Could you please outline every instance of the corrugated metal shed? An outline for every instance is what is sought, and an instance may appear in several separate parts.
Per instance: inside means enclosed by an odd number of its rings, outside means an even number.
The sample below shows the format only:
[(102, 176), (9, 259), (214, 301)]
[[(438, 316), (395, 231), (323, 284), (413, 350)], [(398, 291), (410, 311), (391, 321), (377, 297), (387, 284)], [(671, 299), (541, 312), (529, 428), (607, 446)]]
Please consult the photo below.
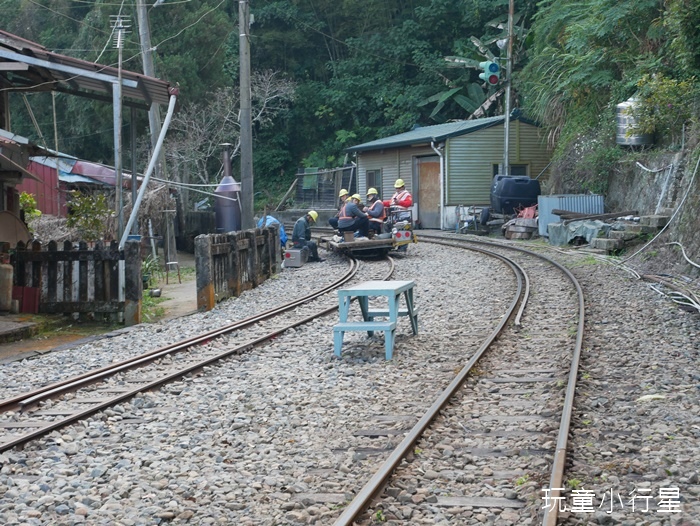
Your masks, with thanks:
[[(18, 64), (26, 64), (26, 68), (3, 72), (10, 85), (23, 86), (26, 90), (35, 85), (37, 90), (46, 89), (42, 86), (50, 85), (54, 89), (76, 94), (82, 91), (100, 93), (111, 99), (113, 84), (118, 80), (119, 70), (113, 67), (99, 64), (51, 52), (43, 46), (7, 32), (0, 30), (0, 62), (8, 62)], [(170, 84), (162, 80), (122, 69), (121, 76), (123, 85), (122, 92), (124, 97), (145, 102), (143, 106), (146, 110), (152, 103), (167, 105), (170, 97)]]
[(560, 216), (553, 214), (551, 210), (566, 210), (572, 212), (587, 214), (604, 214), (604, 198), (602, 195), (572, 194), (558, 194), (558, 195), (538, 196), (538, 211), (539, 215), (538, 226), (540, 236), (548, 236), (547, 227), (549, 223), (557, 223), (561, 222)]

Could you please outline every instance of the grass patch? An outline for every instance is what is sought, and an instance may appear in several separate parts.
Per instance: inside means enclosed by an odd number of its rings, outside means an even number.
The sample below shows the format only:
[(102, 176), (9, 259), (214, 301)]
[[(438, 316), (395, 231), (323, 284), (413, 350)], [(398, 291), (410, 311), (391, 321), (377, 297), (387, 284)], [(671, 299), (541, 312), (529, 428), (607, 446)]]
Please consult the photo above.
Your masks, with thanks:
[(159, 304), (163, 302), (167, 299), (166, 298), (160, 297), (153, 297), (145, 290), (142, 301), (142, 318), (144, 322), (154, 322), (165, 315), (165, 308)]

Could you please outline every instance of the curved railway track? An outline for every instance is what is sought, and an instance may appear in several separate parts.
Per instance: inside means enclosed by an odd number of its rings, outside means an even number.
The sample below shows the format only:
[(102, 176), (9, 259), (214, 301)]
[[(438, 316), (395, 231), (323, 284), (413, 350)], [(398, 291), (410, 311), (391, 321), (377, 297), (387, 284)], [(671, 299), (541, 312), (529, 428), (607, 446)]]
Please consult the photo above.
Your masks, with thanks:
[[(546, 486), (559, 488), (562, 474), (556, 468), (545, 476), (547, 464), (563, 468), (567, 438), (557, 438), (556, 430), (566, 428), (570, 415), (560, 401), (569, 399), (566, 379), (575, 379), (583, 325), (582, 294), (576, 301), (563, 273), (552, 285), (540, 285), (554, 274), (540, 263), (532, 264), (533, 254), (505, 257), (503, 248), (469, 243), (479, 258), (497, 258), (499, 268), (510, 268), (513, 277), (505, 279), (490, 267), (494, 308), (479, 307), (482, 316), (471, 315), (467, 333), (460, 311), (470, 306), (451, 304), (440, 317), (449, 334), (434, 337), (424, 334), (409, 338), (399, 336), (399, 353), (392, 362), (366, 357), (384, 346), (375, 338), (367, 341), (362, 334), (349, 339), (341, 361), (328, 356), (312, 358), (295, 370), (281, 371), (269, 396), (271, 408), (253, 416), (243, 403), (219, 440), (239, 450), (224, 462), (237, 462), (248, 454), (259, 456), (270, 449), (280, 455), (279, 466), (296, 465), (295, 478), (305, 474), (293, 497), (283, 496), (292, 482), (274, 482), (269, 474), (250, 475), (254, 491), (271, 487), (256, 504), (288, 511), (270, 511), (266, 524), (303, 523), (307, 520), (298, 507), (313, 509), (318, 524), (364, 524), (370, 516), (420, 522), (449, 511), (460, 524), (487, 522), (491, 516), (513, 517), (511, 524), (526, 523), (539, 513), (539, 505), (533, 502), (533, 493)], [(0, 428), (32, 430), (21, 437), (10, 437), (3, 449), (28, 442), (53, 428), (54, 420), (69, 413), (73, 422), (157, 386), (196, 370), (227, 377), (226, 368), (208, 366), (219, 359), (251, 350), (255, 346), (317, 316), (294, 303), (294, 321), (247, 319), (207, 333), (147, 353), (153, 367), (138, 369), (130, 380), (123, 371), (104, 372), (101, 393), (90, 393), (82, 386), (94, 373), (44, 388), (62, 401), (15, 397), (5, 401)], [(307, 418), (322, 412), (327, 423), (318, 430), (332, 459), (307, 450), (308, 439), (297, 435), (308, 424), (294, 416), (290, 424), (264, 423), (289, 403), (306, 410), (305, 394), (277, 390), (285, 375), (300, 374), (293, 381), (312, 390), (324, 388), (321, 406), (308, 405)], [(262, 377), (265, 373), (241, 360), (229, 378)], [(419, 294), (440, 295), (445, 287), (458, 287), (458, 279), (447, 280), (443, 284), (418, 287)], [(195, 348), (198, 360), (173, 370), (181, 348)], [(372, 390), (352, 392), (354, 375), (375, 377)], [(120, 405), (118, 414), (139, 420), (149, 408)], [(442, 239), (451, 257), (459, 261), (463, 245)], [(260, 447), (250, 445), (253, 430), (280, 438), (263, 439)], [(314, 306), (326, 300), (325, 314), (337, 310), (337, 299), (327, 297), (312, 302)], [(274, 326), (272, 330), (263, 326), (253, 335), (244, 336), (243, 323)], [(404, 397), (404, 387), (422, 382), (421, 394)], [(328, 318), (308, 331), (330, 335)], [(221, 399), (236, 393), (240, 400), (248, 387), (229, 387)], [(436, 352), (422, 354), (423, 346), (445, 345)], [(557, 515), (548, 511), (543, 524), (555, 524)], [(518, 289), (512, 299), (505, 296), (510, 283)], [(449, 387), (441, 392), (433, 386), (439, 378)], [(414, 275), (419, 265), (401, 271), (403, 277)], [(182, 387), (176, 385), (163, 395), (178, 394)], [(544, 333), (537, 320), (548, 315)], [(209, 380), (211, 393), (221, 380)], [(436, 314), (420, 311), (423, 321)], [(349, 505), (343, 495), (358, 495)], [(468, 353), (454, 353), (460, 345), (467, 348)], [(235, 522), (238, 516), (232, 510), (227, 518)], [(356, 274), (355, 279), (379, 279)], [(97, 420), (90, 428), (105, 428)], [(410, 248), (405, 264), (411, 264)], [(204, 427), (212, 419), (203, 416)], [(290, 353), (302, 360), (307, 356)], [(313, 379), (326, 377), (322, 384)]]
[[(423, 510), (435, 507), (451, 508), (455, 514), (486, 521), (496, 509), (502, 518), (515, 524), (538, 517), (541, 510), (518, 498), (518, 489), (531, 479), (541, 487), (547, 484), (542, 475), (541, 459), (550, 464), (547, 501), (557, 503), (562, 487), (566, 456), (566, 448), (583, 337), (584, 321), (583, 292), (579, 283), (567, 269), (549, 258), (523, 249), (482, 242), (458, 243), (435, 237), (421, 236), (421, 240), (457, 248), (466, 248), (504, 261), (517, 279), (516, 293), (501, 321), (446, 388), (411, 429), (335, 522), (336, 526), (349, 525), (361, 520), (416, 519), (413, 513), (433, 515)], [(526, 258), (536, 258), (557, 269), (575, 290), (574, 317), (560, 317), (563, 324), (556, 333), (554, 338), (541, 338), (531, 332), (529, 338), (538, 338), (539, 351), (531, 354), (532, 346), (522, 344), (520, 324), (529, 299), (530, 278), (523, 265), (494, 251), (514, 250)], [(551, 285), (552, 276), (539, 270), (538, 280), (538, 304), (522, 328), (529, 331), (537, 331), (535, 321), (548, 306), (541, 301), (549, 288), (565, 288), (564, 284)], [(445, 495), (427, 502), (417, 490), (438, 484), (444, 478)], [(473, 457), (469, 465), (454, 466), (451, 460), (455, 447), (460, 447)], [(545, 514), (537, 519), (544, 525), (556, 525), (558, 509), (557, 505), (542, 507)], [(482, 467), (481, 478), (492, 483), (474, 483), (476, 469)], [(440, 430), (423, 438), (431, 423)], [(552, 406), (551, 395), (563, 397), (563, 401)], [(571, 342), (570, 325), (575, 319), (575, 339)], [(445, 435), (460, 446), (449, 445), (442, 441)], [(550, 429), (558, 429), (557, 437), (551, 437)], [(509, 330), (508, 323), (512, 318), (515, 322)]]
[[(294, 319), (281, 319), (280, 316), (322, 297), (356, 277), (362, 264), (352, 258), (347, 272), (329, 285), (290, 302), (235, 322), (86, 373), (59, 381), (0, 401), (0, 440), (0, 452), (11, 449), (78, 421), (139, 394), (173, 381), (213, 363), (265, 343), (289, 330), (334, 312), (338, 307), (331, 301), (332, 306), (308, 313), (294, 313)], [(229, 344), (225, 351), (215, 350), (202, 353), (202, 345), (211, 341), (255, 326), (263, 327), (262, 333), (247, 337), (243, 343)], [(389, 279), (394, 272), (395, 262), (389, 257), (389, 268), (380, 279)], [(271, 329), (262, 326), (272, 321), (277, 328)], [(68, 393), (78, 393), (75, 397)], [(177, 360), (172, 359), (177, 353)]]

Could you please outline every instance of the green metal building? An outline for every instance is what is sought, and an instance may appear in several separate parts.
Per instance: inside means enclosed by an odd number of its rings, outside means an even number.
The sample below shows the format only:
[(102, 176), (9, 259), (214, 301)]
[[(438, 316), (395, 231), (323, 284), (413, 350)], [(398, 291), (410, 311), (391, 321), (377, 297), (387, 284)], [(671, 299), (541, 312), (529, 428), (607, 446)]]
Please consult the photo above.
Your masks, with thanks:
[[(381, 199), (389, 199), (394, 191), (394, 183), (397, 178), (403, 179), (414, 200), (414, 214), (425, 228), (454, 229), (457, 222), (456, 209), (460, 206), (488, 206), (490, 201), (490, 188), (494, 176), (503, 172), (504, 140), (504, 116), (492, 117), (417, 128), (408, 132), (351, 147), (346, 151), (356, 154), (358, 188), (362, 195), (370, 187), (378, 188)], [(511, 116), (509, 128), (509, 174), (546, 178), (551, 155), (541, 130), (535, 123), (520, 116)]]

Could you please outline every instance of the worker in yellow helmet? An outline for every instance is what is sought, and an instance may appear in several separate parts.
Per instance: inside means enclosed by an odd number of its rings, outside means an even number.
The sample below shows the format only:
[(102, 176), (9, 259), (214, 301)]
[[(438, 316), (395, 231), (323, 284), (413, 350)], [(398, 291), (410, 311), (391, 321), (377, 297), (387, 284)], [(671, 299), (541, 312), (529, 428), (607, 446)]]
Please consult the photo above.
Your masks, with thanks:
[(386, 216), (384, 205), (380, 199), (378, 199), (378, 191), (374, 188), (369, 188), (367, 192), (367, 205), (364, 209), (364, 212), (367, 213), (369, 221), (369, 229), (370, 237), (373, 237), (372, 234), (376, 235), (381, 234)]
[(336, 230), (338, 227), (338, 221), (340, 210), (348, 198), (349, 197), (349, 193), (347, 189), (341, 189), (339, 193), (340, 205), (339, 203), (338, 211), (335, 216), (330, 218), (328, 221), (329, 225)]
[(399, 178), (395, 182), (394, 186), (396, 191), (392, 197), (390, 202), (390, 206), (395, 207), (399, 207), (404, 210), (410, 208), (413, 204), (412, 195), (406, 190), (404, 180)]
[(318, 218), (318, 214), (315, 210), (311, 210), (297, 220), (294, 226), (292, 236), (292, 240), (294, 248), (299, 249), (307, 249), (309, 252), (309, 256), (308, 260), (312, 262), (321, 262), (325, 260), (319, 257), (318, 252), (318, 247), (315, 241), (311, 240), (311, 235), (310, 224), (316, 222)]
[(367, 215), (363, 212), (359, 206), (361, 198), (358, 194), (354, 194), (341, 208), (339, 216), (338, 229), (341, 232), (351, 231), (356, 233), (358, 237), (368, 237), (368, 231), (369, 223)]

